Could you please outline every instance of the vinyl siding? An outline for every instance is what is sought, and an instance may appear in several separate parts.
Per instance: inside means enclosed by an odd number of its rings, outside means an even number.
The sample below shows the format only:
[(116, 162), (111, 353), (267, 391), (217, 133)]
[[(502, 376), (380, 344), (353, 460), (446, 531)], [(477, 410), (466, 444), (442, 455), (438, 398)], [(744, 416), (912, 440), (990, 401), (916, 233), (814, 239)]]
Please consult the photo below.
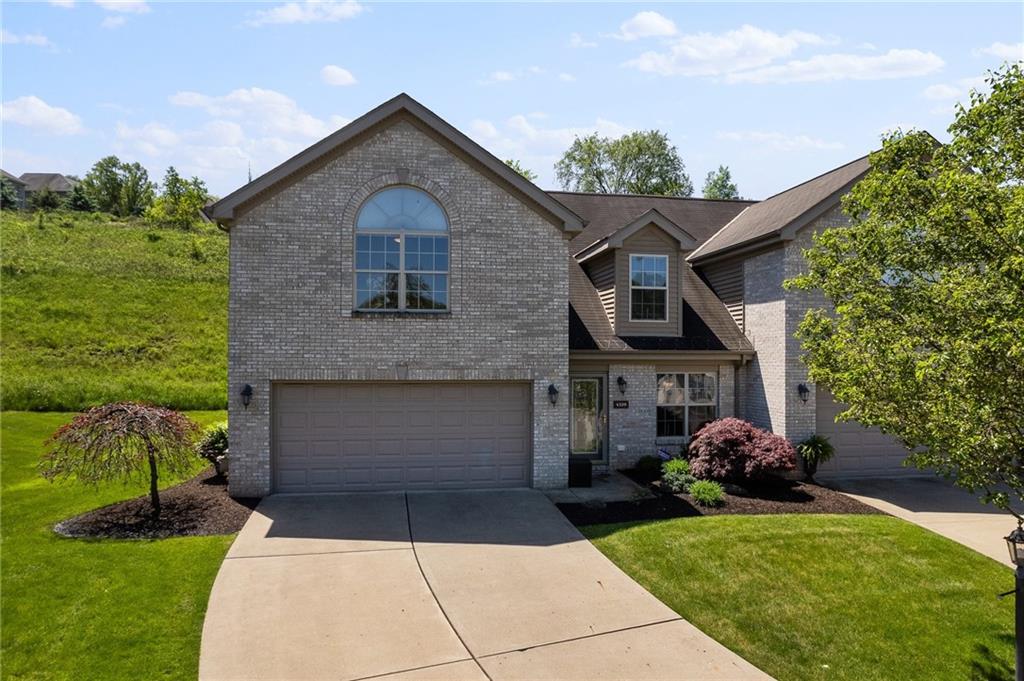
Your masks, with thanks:
[(614, 329), (616, 316), (615, 305), (615, 257), (612, 251), (595, 258), (586, 264), (586, 273), (593, 283), (597, 291), (609, 321)]
[(744, 298), (743, 261), (736, 261), (716, 264), (703, 268), (704, 274), (711, 288), (722, 301), (739, 328), (744, 331)]
[[(614, 326), (616, 334), (620, 336), (680, 336), (679, 324), (681, 308), (681, 298), (679, 284), (679, 243), (656, 226), (649, 226), (640, 230), (625, 240), (622, 248), (616, 249), (615, 256), (616, 322)], [(662, 322), (650, 321), (630, 321), (629, 258), (635, 254), (664, 255), (668, 257), (668, 272), (667, 321)]]

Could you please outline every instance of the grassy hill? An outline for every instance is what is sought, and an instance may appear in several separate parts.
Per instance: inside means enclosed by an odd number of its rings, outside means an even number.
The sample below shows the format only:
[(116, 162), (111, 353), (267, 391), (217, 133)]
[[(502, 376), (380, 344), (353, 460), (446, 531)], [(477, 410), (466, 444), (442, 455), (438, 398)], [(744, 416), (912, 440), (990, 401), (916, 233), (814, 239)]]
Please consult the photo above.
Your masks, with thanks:
[(145, 400), (182, 409), (222, 409), (226, 407), (227, 236), (211, 225), (192, 232), (156, 227), (140, 221), (119, 221), (102, 214), (49, 214), (41, 222), (36, 216), (5, 211), (0, 216), (2, 267), (0, 274), (0, 371), (3, 410), (78, 410), (94, 404), (123, 399)]

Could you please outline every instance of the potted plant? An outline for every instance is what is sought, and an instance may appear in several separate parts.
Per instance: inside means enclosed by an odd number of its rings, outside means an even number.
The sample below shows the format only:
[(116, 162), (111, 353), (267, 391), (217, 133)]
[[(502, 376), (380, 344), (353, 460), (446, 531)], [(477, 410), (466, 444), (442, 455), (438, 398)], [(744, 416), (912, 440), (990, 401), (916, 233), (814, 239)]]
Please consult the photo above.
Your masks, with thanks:
[(820, 464), (829, 460), (834, 456), (834, 449), (828, 438), (816, 434), (809, 437), (797, 445), (797, 450), (803, 460), (806, 477), (806, 481), (813, 482), (814, 476)]

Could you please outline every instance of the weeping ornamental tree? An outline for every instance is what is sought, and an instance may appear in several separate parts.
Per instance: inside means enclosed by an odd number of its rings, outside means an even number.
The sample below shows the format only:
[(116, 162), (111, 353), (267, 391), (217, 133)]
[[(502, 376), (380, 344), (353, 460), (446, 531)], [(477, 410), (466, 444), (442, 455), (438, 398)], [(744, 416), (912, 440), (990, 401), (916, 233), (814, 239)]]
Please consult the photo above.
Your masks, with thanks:
[(95, 407), (80, 414), (53, 433), (46, 443), (46, 451), (40, 464), (42, 475), (49, 480), (72, 478), (91, 484), (117, 480), (130, 481), (149, 476), (151, 501), (154, 517), (160, 516), (160, 502), (158, 488), (158, 472), (160, 468), (173, 475), (187, 472), (194, 463), (193, 442), (199, 431), (198, 426), (186, 416), (170, 409), (132, 402), (122, 402)]
[(871, 158), (871, 170), (843, 201), (853, 226), (822, 232), (806, 255), (809, 272), (786, 283), (793, 288), (822, 291), (831, 308), (809, 311), (799, 330), (812, 380), (828, 387), (849, 409), (842, 415), (879, 428), (901, 440), (910, 451), (910, 464), (931, 469), (1017, 516), (1024, 501), (1024, 145), (1024, 80), (1019, 64), (989, 75), (990, 94), (972, 93), (969, 107), (959, 107), (946, 146), (922, 132), (894, 133)]

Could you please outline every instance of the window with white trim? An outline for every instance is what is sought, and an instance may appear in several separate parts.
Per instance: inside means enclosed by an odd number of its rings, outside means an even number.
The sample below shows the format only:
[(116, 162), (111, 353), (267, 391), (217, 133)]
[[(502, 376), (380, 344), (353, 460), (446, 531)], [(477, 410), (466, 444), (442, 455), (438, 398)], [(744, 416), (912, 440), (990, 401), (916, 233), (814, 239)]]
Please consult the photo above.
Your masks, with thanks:
[(717, 378), (714, 373), (700, 372), (690, 373), (670, 373), (657, 375), (657, 437), (681, 437), (690, 438), (705, 424), (716, 419), (718, 405)]
[(630, 321), (667, 321), (668, 277), (668, 255), (630, 255)]
[(355, 258), (355, 309), (365, 311), (445, 312), (449, 306), (449, 227), (447, 217), (440, 205), (424, 191), (408, 186), (393, 186), (375, 193), (361, 207), (356, 219)]

